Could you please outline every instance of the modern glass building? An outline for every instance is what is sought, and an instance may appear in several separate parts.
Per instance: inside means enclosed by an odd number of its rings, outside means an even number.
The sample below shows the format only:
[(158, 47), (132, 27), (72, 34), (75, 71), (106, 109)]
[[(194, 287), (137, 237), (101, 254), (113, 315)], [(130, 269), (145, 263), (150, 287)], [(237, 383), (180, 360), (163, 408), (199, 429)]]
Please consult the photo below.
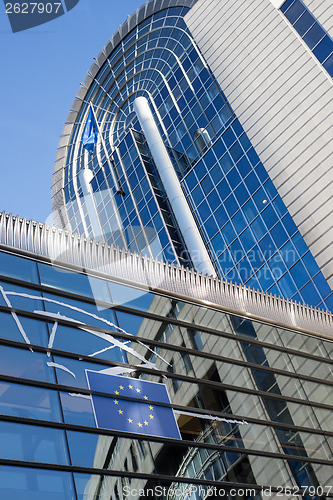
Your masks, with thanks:
[[(0, 219), (0, 322), (1, 326), (0, 403), (1, 420), (0, 475), (0, 497), (6, 500), (51, 500), (195, 499), (216, 498), (243, 499), (276, 498), (323, 499), (332, 497), (332, 348), (332, 314), (202, 275), (178, 266), (172, 266), (78, 237), (65, 231), (3, 215)], [(169, 429), (162, 425), (158, 432), (154, 432), (150, 422), (159, 420), (160, 410), (173, 412), (181, 436), (167, 437)], [(150, 395), (154, 381), (167, 389), (170, 403)], [(138, 399), (147, 411), (147, 417), (125, 414)], [(108, 411), (101, 414), (108, 421), (100, 426), (98, 405), (101, 400)], [(90, 373), (104, 380), (101, 385), (91, 383)], [(125, 429), (114, 425), (123, 418), (129, 421)]]
[[(324, 309), (332, 310), (333, 304), (327, 248), (327, 242), (318, 250), (316, 231), (324, 218), (328, 226), (327, 213), (321, 217), (313, 210), (304, 225), (285, 191), (292, 166), (283, 164), (283, 149), (278, 151), (278, 173), (285, 172), (282, 188), (272, 173), (269, 160), (260, 161), (265, 155), (255, 143), (256, 137), (246, 121), (246, 99), (237, 116), (239, 103), (232, 99), (236, 90), (223, 80), (223, 75), (228, 75), (229, 66), (214, 63), (227, 52), (224, 44), (216, 51), (208, 50), (210, 29), (217, 42), (224, 37), (224, 21), (205, 23), (204, 16), (217, 20), (230, 2), (222, 2), (218, 10), (214, 2), (172, 1), (148, 2), (132, 15), (113, 36), (94, 62), (80, 88), (67, 119), (60, 142), (54, 171), (53, 206), (56, 225), (146, 256), (196, 269), (253, 288)], [(99, 129), (97, 143), (91, 155), (83, 148), (82, 139), (91, 106)], [(280, 10), (269, 1), (259, 2), (295, 39), (295, 35), (282, 13), (288, 14), (287, 3)], [(331, 88), (328, 57), (323, 64), (315, 67)], [(315, 182), (311, 195), (303, 204), (304, 191), (302, 186), (297, 201), (310, 208), (316, 189)], [(244, 19), (244, 1), (235, 1), (232, 12)], [(300, 170), (308, 162), (294, 153), (300, 179)], [(231, 48), (238, 55), (241, 32), (236, 30), (237, 38)], [(330, 238), (328, 229), (320, 235)], [(296, 64), (296, 71), (304, 68)]]

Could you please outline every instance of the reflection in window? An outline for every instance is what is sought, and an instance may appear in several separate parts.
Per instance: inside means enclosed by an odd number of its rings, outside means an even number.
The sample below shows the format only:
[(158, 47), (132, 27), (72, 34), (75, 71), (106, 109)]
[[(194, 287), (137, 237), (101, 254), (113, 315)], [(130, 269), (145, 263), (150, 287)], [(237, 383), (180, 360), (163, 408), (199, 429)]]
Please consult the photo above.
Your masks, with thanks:
[(4, 383), (0, 382), (0, 414), (11, 415), (42, 420), (57, 421), (61, 421), (58, 395), (55, 391), (21, 385), (17, 384)]
[(110, 302), (110, 297), (106, 281), (84, 274), (76, 273), (62, 268), (40, 263), (38, 265), (40, 276), (41, 284), (62, 290), (90, 297), (99, 300)]

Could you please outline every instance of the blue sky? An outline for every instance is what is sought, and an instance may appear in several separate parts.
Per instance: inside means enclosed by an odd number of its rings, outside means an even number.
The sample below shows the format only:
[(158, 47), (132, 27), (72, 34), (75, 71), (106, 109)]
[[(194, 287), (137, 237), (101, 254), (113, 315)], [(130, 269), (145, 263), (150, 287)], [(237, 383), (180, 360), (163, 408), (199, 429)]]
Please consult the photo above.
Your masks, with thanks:
[(121, 23), (144, 2), (140, 0), (80, 0), (79, 4), (63, 16), (36, 28), (13, 34), (5, 10), (4, 4), (0, 2), (0, 20), (1, 72), (0, 86), (1, 106), (0, 135), (1, 155), (0, 210), (44, 222), (51, 213), (50, 191), (52, 170), (59, 138), (66, 117), (81, 82), (96, 56)]

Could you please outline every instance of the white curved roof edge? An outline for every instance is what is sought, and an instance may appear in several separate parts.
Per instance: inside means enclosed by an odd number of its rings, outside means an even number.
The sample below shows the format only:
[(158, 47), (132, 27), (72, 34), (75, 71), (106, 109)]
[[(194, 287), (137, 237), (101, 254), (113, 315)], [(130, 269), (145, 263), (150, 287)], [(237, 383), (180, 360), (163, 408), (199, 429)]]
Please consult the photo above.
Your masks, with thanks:
[(0, 217), (0, 245), (30, 253), (32, 257), (42, 256), (57, 264), (74, 265), (89, 271), (118, 278), (150, 288), (167, 291), (201, 301), (203, 306), (217, 305), (231, 312), (241, 314), (248, 317), (262, 319), (287, 327), (323, 335), (333, 338), (333, 317), (331, 313), (230, 282), (199, 273), (181, 266), (172, 265), (153, 259), (93, 240), (86, 239), (68, 231), (17, 217), (1, 212)]

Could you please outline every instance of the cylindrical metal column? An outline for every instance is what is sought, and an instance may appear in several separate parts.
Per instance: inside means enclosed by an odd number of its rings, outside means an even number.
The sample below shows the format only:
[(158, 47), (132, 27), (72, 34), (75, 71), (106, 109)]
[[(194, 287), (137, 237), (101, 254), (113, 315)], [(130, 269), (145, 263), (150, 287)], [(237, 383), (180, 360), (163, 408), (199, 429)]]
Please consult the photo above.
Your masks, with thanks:
[(195, 268), (200, 272), (206, 273), (216, 276), (216, 273), (189, 206), (186, 200), (179, 181), (166, 148), (164, 144), (146, 98), (144, 97), (137, 97), (134, 102), (134, 108), (140, 123), (155, 163), (174, 214)]

